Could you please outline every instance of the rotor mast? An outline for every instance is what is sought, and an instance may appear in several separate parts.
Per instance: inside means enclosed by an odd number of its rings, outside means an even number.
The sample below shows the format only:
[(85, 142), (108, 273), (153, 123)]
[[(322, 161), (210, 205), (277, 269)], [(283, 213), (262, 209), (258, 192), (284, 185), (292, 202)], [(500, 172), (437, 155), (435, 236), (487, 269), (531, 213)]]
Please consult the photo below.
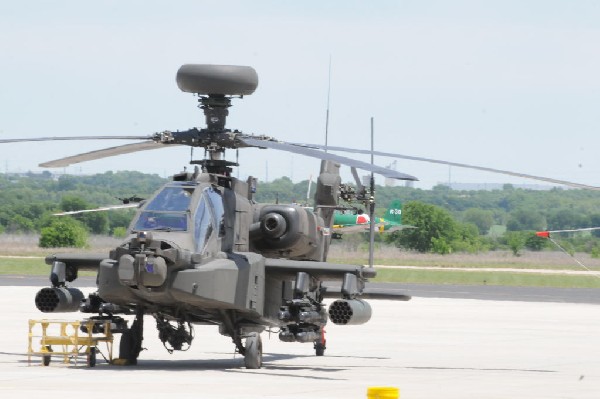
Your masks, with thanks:
[(203, 110), (205, 116), (208, 132), (221, 133), (225, 131), (226, 119), (229, 113), (228, 108), (231, 107), (231, 98), (224, 95), (216, 94), (211, 94), (207, 96), (201, 96), (198, 101), (200, 103), (199, 108)]
[(218, 137), (228, 131), (225, 129), (226, 121), (229, 112), (228, 108), (231, 107), (231, 98), (220, 94), (211, 94), (207, 96), (201, 96), (198, 100), (199, 104), (198, 107), (203, 110), (207, 128), (203, 129), (209, 138), (209, 142), (205, 149), (205, 154), (208, 154), (208, 159), (200, 161), (190, 161), (193, 163), (199, 162), (209, 173), (216, 173), (226, 175), (232, 171), (228, 166), (237, 166), (237, 163), (228, 162), (223, 160), (223, 156), (225, 151), (225, 147), (218, 143)]
[(177, 85), (183, 91), (198, 95), (199, 108), (203, 110), (205, 116), (206, 128), (200, 130), (192, 146), (201, 146), (205, 148), (206, 159), (199, 161), (192, 160), (191, 163), (199, 164), (208, 172), (230, 176), (231, 170), (230, 166), (237, 166), (237, 163), (223, 160), (223, 155), (226, 148), (236, 148), (238, 144), (232, 136), (230, 130), (226, 129), (226, 122), (232, 97), (242, 97), (253, 93), (258, 84), (258, 76), (253, 68), (240, 66), (186, 64), (179, 68), (176, 77)]

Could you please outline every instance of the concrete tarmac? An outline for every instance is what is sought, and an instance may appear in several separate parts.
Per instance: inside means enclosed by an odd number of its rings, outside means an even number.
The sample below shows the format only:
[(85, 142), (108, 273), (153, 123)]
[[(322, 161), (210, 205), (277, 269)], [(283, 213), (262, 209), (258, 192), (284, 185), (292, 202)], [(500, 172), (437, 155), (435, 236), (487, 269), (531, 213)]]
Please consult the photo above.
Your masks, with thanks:
[[(216, 327), (198, 326), (195, 330), (196, 339), (189, 351), (169, 354), (158, 340), (153, 318), (146, 318), (144, 348), (137, 366), (123, 367), (111, 366), (100, 360), (95, 368), (64, 365), (56, 357), (48, 368), (36, 357), (30, 366), (26, 360), (28, 319), (43, 318), (32, 302), (39, 287), (3, 286), (0, 313), (3, 317), (0, 350), (0, 398), (112, 397), (148, 398), (365, 398), (368, 386), (398, 386), (401, 398), (597, 398), (600, 394), (600, 306), (594, 304), (500, 301), (465, 299), (415, 298), (408, 302), (372, 300), (373, 318), (363, 326), (327, 326), (327, 355), (316, 358), (311, 344), (280, 343), (276, 334), (263, 333), (264, 365), (260, 370), (245, 370), (241, 356), (234, 355), (231, 340), (218, 334)], [(57, 314), (52, 318), (78, 320), (81, 314)]]

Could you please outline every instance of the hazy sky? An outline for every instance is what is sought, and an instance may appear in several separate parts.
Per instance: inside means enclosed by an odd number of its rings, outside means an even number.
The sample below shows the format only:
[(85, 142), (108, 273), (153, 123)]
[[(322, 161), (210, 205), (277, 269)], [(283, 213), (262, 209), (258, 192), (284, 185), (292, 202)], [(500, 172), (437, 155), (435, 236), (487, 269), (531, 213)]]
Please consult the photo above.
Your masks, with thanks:
[[(0, 2), (0, 138), (75, 135), (139, 135), (204, 125), (204, 118), (193, 95), (178, 90), (174, 75), (182, 63), (236, 64), (253, 66), (259, 74), (259, 86), (254, 94), (233, 102), (227, 127), (290, 141), (324, 143), (329, 58), (332, 62), (329, 138), (330, 145), (370, 148), (370, 117), (375, 117), (375, 149), (460, 162), (600, 185), (600, 158), (597, 151), (600, 135), (600, 3), (593, 1), (237, 1), (20, 1)], [(138, 170), (166, 175), (180, 171), (190, 158), (189, 148), (172, 148), (84, 163), (67, 168), (67, 172), (95, 173), (110, 170)], [(37, 163), (125, 142), (63, 142), (1, 145), (0, 169), (12, 171), (42, 170)], [(240, 150), (240, 178), (251, 174), (263, 179), (272, 179), (285, 174), (297, 181), (317, 175), (319, 161), (269, 150)], [(448, 167), (398, 160), (397, 169), (421, 178), (416, 187), (428, 188), (440, 182), (488, 182), (536, 183), (531, 181)], [(377, 157), (375, 162), (385, 167), (393, 159)], [(235, 160), (234, 150), (227, 152), (227, 159)]]

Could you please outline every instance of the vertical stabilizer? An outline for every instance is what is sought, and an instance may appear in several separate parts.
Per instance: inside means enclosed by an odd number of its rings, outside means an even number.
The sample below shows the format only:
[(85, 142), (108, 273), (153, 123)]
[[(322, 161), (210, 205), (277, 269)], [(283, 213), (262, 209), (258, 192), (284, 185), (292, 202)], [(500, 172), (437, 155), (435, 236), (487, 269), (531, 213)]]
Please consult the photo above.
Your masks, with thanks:
[(402, 224), (402, 204), (400, 200), (394, 200), (389, 206), (389, 207), (386, 211), (384, 218), (388, 221), (398, 225)]

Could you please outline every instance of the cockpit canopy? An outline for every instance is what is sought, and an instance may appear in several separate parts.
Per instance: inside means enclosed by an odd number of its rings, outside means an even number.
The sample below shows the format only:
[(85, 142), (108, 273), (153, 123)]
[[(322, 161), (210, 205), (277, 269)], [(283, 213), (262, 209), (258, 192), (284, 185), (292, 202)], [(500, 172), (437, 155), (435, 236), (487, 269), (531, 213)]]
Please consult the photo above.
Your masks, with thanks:
[(133, 228), (136, 231), (188, 231), (188, 212), (195, 186), (170, 185), (163, 188), (151, 201), (140, 214), (138, 219)]
[(149, 202), (133, 224), (133, 231), (172, 231), (181, 232), (192, 231), (197, 252), (202, 252), (211, 236), (215, 234), (223, 235), (223, 219), (224, 211), (222, 195), (218, 188), (210, 186), (198, 191), (198, 182), (175, 182), (166, 186)]

